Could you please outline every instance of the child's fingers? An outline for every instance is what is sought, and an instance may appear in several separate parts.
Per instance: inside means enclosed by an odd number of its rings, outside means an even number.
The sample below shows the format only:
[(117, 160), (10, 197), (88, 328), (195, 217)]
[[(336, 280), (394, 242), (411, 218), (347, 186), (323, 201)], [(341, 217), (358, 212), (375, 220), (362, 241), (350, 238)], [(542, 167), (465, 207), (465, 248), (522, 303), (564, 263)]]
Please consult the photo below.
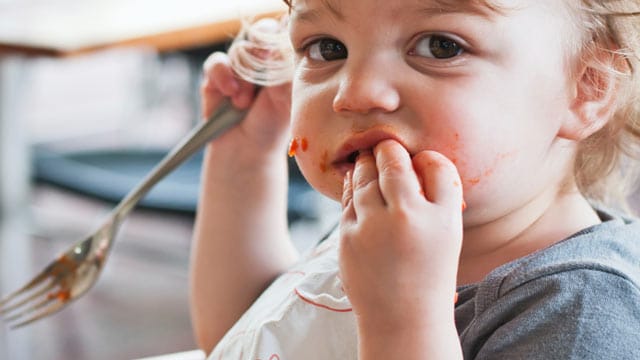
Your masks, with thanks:
[(352, 178), (353, 174), (350, 170), (345, 176), (343, 184), (343, 191), (342, 198), (341, 202), (343, 210), (342, 217), (342, 222), (351, 222), (356, 219), (356, 215), (353, 206), (353, 182)]
[[(231, 95), (238, 91), (239, 86), (233, 78), (233, 73), (228, 64), (228, 58), (224, 53), (216, 52), (209, 56), (203, 65), (203, 77), (200, 88), (200, 92), (202, 104), (202, 116), (208, 118), (216, 108), (223, 97)], [(231, 80), (224, 82), (219, 80), (226, 77)]]
[(353, 200), (352, 179), (352, 172), (348, 171), (343, 181), (343, 192), (341, 202), (342, 207), (344, 208), (348, 206), (352, 201)]
[(201, 86), (202, 108), (203, 116), (207, 117), (214, 111), (222, 97), (229, 97), (234, 105), (239, 108), (247, 108), (253, 100), (255, 89), (254, 85), (238, 78), (233, 69), (229, 58), (226, 53), (216, 52), (209, 56), (203, 65), (203, 80)]
[(385, 204), (379, 189), (378, 173), (372, 152), (361, 152), (356, 161), (352, 180), (353, 198), (353, 204), (356, 215), (367, 210), (377, 206), (382, 206)]
[(200, 90), (201, 106), (201, 111), (202, 117), (207, 118), (210, 116), (217, 107), (223, 97), (222, 93), (216, 91), (213, 87), (207, 80), (203, 80)]
[(426, 197), (428, 201), (448, 207), (457, 208), (462, 208), (462, 187), (458, 172), (454, 164), (442, 154), (434, 151), (423, 151), (413, 156), (413, 165), (416, 172), (422, 180), (423, 188)]
[(421, 192), (421, 185), (417, 176), (413, 168), (411, 156), (408, 152), (398, 141), (386, 140), (378, 144), (374, 149), (374, 153), (376, 160), (377, 169), (379, 174), (380, 190), (385, 201), (390, 206), (401, 205), (409, 199), (415, 199)]
[(231, 62), (227, 54), (220, 52), (215, 52), (206, 59), (203, 65), (203, 71), (204, 75), (203, 84), (207, 85), (206, 89), (216, 90), (220, 92), (225, 96), (231, 96), (237, 92), (240, 88), (239, 81), (236, 77), (232, 67)]

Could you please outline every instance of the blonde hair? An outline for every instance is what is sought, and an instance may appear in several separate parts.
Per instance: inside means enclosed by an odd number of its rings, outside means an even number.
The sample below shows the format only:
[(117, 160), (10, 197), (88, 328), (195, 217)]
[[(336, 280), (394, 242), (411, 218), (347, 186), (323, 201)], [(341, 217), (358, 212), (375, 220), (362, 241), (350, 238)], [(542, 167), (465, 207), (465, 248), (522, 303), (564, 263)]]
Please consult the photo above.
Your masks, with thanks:
[[(580, 41), (571, 49), (578, 61), (597, 60), (596, 53), (603, 51), (610, 53), (616, 60), (596, 63), (596, 71), (605, 72), (616, 77), (618, 94), (615, 113), (605, 126), (579, 144), (574, 165), (574, 176), (579, 190), (593, 202), (627, 210), (627, 195), (635, 189), (640, 169), (634, 161), (640, 157), (640, 0), (564, 0), (575, 16), (574, 21)], [(241, 70), (239, 75), (248, 80), (263, 85), (269, 85), (290, 81), (292, 74), (291, 54), (284, 43), (289, 41), (280, 35), (262, 34), (247, 24), (230, 52)], [(491, 0), (468, 0), (466, 4), (485, 8), (490, 11), (503, 12), (503, 8), (495, 5)], [(256, 48), (265, 45), (271, 53), (275, 49), (285, 55), (278, 58), (257, 56)], [(294, 6), (293, 0), (283, 0), (290, 8)], [(438, 3), (451, 4), (450, 0), (437, 0)], [(286, 29), (283, 22), (281, 34)]]
[[(636, 186), (639, 169), (634, 161), (640, 157), (640, 2), (636, 0), (572, 0), (576, 16), (575, 23), (582, 38), (578, 46), (578, 57), (586, 61), (603, 60), (596, 64), (596, 70), (615, 76), (618, 82), (615, 109), (612, 117), (603, 128), (584, 140), (579, 145), (575, 160), (574, 173), (578, 187), (582, 193), (594, 202), (627, 210), (627, 197)], [(595, 53), (604, 51), (610, 54), (611, 58), (602, 60)]]

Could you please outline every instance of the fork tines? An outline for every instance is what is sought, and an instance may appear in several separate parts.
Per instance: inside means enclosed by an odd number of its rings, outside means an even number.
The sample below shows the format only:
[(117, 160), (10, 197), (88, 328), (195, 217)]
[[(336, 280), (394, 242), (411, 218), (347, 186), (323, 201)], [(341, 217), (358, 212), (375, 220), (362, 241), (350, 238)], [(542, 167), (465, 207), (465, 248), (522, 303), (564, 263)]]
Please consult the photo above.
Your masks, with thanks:
[[(48, 271), (50, 269), (45, 269), (27, 284), (0, 300), (0, 315), (4, 322), (8, 323), (11, 328), (17, 328), (26, 325), (61, 309), (69, 298), (68, 293), (62, 290), (56, 291), (54, 289), (58, 283), (53, 277), (46, 281), (50, 275)], [(33, 315), (28, 318), (27, 315)]]

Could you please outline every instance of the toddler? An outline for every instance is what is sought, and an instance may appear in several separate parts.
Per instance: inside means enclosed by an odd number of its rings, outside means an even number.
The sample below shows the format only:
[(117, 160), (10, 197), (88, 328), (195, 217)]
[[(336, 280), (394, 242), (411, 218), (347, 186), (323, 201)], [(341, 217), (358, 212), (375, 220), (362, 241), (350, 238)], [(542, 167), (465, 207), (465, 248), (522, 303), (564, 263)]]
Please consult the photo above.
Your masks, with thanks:
[[(640, 359), (640, 224), (620, 211), (622, 181), (633, 184), (640, 133), (639, 95), (640, 1), (636, 0), (290, 0), (287, 30), (291, 52), (279, 51), (275, 63), (291, 60), (290, 71), (277, 72), (286, 81), (278, 85), (263, 82), (264, 68), (241, 72), (236, 57), (216, 52), (204, 63), (203, 114), (209, 115), (225, 96), (238, 108), (250, 108), (246, 120), (209, 145), (204, 162), (201, 199), (195, 227), (191, 274), (192, 319), (199, 346), (218, 359)], [(318, 191), (343, 205), (338, 229), (307, 254), (299, 255), (289, 240), (286, 217), (287, 151), (289, 147), (307, 181)], [(280, 24), (265, 20), (260, 31), (278, 38)], [(274, 49), (254, 50), (258, 58), (269, 58)], [(258, 90), (254, 84), (272, 85)]]

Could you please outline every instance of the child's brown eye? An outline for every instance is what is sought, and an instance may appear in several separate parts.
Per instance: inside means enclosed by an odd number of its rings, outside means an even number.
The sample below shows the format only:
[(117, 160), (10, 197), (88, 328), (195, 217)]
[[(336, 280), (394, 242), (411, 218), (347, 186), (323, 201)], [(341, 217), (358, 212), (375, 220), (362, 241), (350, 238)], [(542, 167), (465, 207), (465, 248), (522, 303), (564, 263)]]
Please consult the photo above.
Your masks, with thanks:
[(321, 61), (331, 61), (343, 59), (347, 57), (348, 53), (347, 48), (340, 42), (336, 40), (332, 39), (324, 38), (326, 39), (320, 39), (314, 42), (308, 46), (308, 55), (312, 60)]
[(415, 47), (411, 52), (411, 54), (430, 58), (443, 59), (448, 59), (460, 55), (464, 50), (457, 42), (445, 36), (439, 35), (430, 35), (422, 38), (417, 42)]

